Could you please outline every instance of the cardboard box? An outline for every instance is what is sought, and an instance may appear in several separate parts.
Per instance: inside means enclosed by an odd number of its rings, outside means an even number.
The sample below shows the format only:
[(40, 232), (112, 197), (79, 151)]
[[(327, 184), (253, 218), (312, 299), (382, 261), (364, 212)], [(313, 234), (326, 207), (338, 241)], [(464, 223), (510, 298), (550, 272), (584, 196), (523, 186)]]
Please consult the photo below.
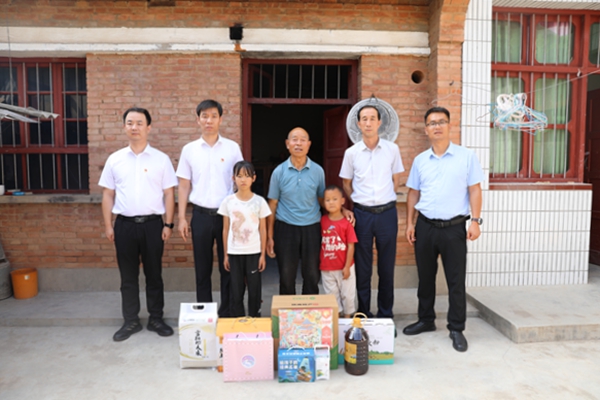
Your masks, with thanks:
[(338, 369), (338, 317), (339, 311), (337, 301), (334, 295), (277, 295), (273, 297), (271, 311), (272, 329), (276, 355), (279, 348), (279, 341), (280, 337), (279, 328), (279, 309), (301, 309), (330, 308), (332, 311), (332, 339), (330, 353), (330, 369)]
[(216, 329), (218, 316), (217, 311), (217, 303), (181, 303), (180, 307), (179, 324), (180, 364), (180, 368), (213, 367), (217, 366), (219, 358), (217, 343)]
[(278, 379), (280, 383), (295, 382), (314, 382), (316, 379), (315, 352), (313, 348), (306, 349), (295, 348), (291, 349), (278, 349)]
[(261, 318), (243, 317), (241, 318), (219, 318), (217, 322), (217, 328), (216, 333), (218, 337), (217, 343), (218, 355), (219, 353), (218, 368), (219, 372), (223, 372), (223, 347), (222, 347), (224, 335), (231, 333), (248, 333), (271, 332), (272, 328), (270, 318)]
[(330, 365), (331, 355), (329, 346), (321, 345), (314, 348), (315, 352), (315, 360), (316, 380), (329, 380), (330, 376)]
[[(392, 318), (378, 318), (374, 319), (361, 319), (364, 328), (369, 336), (369, 365), (388, 365), (394, 363), (394, 351), (395, 339), (394, 334), (395, 326)], [(339, 318), (339, 344), (338, 361), (340, 364), (344, 363), (345, 335), (352, 325), (352, 318)]]
[(229, 333), (224, 335), (223, 351), (224, 357), (223, 356), (224, 369), (223, 378), (224, 382), (235, 381), (272, 380), (274, 376), (273, 359), (273, 339), (270, 331), (266, 332), (250, 333)]

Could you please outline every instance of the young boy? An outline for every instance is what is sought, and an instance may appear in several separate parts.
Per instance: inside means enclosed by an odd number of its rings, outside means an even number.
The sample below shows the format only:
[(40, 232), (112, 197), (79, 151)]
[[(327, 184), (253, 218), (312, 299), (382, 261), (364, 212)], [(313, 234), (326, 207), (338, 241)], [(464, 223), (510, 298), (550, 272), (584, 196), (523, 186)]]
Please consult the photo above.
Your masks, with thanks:
[(325, 293), (335, 295), (337, 300), (341, 315), (346, 318), (350, 318), (355, 312), (356, 279), (354, 269), (354, 244), (357, 240), (354, 228), (342, 214), (342, 207), (345, 202), (341, 189), (334, 185), (326, 187), (324, 194), (324, 205), (329, 215), (322, 215), (321, 222), (322, 240), (320, 258), (320, 268), (322, 272), (322, 280)]

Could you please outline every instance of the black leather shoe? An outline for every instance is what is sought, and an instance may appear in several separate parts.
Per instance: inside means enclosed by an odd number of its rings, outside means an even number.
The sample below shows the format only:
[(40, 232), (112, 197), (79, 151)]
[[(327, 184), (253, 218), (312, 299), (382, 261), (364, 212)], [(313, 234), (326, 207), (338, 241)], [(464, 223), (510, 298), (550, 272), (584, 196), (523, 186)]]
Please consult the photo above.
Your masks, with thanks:
[(436, 331), (436, 326), (434, 322), (417, 321), (419, 322), (411, 324), (407, 326), (402, 330), (405, 335), (416, 335), (425, 332)]
[(468, 350), (468, 345), (467, 341), (465, 337), (461, 331), (450, 331), (449, 337), (452, 339), (454, 349), (460, 352), (464, 352)]
[(127, 339), (132, 335), (142, 330), (142, 326), (138, 320), (134, 321), (126, 321), (122, 327), (113, 335), (113, 340), (118, 342), (119, 341), (123, 341)]
[(173, 335), (174, 332), (172, 328), (165, 323), (162, 319), (149, 319), (149, 321), (147, 326), (147, 330), (156, 332), (159, 336), (169, 336)]

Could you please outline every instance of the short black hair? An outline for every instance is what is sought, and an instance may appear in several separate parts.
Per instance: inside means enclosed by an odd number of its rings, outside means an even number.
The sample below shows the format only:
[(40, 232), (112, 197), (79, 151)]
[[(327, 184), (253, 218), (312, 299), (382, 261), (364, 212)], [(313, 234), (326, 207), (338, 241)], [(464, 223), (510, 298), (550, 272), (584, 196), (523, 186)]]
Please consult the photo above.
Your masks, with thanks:
[(340, 192), (342, 195), (342, 197), (344, 197), (344, 193), (342, 189), (338, 186), (334, 184), (330, 185), (329, 185), (324, 189), (324, 193), (328, 191), (332, 191), (336, 190)]
[(379, 109), (376, 106), (369, 104), (362, 106), (359, 110), (357, 114), (357, 120), (360, 121), (360, 114), (362, 111), (363, 110), (367, 108), (372, 108), (376, 110), (377, 112), (378, 120), (381, 120), (381, 117)]
[(219, 113), (219, 116), (222, 116), (223, 112), (223, 110), (222, 105), (218, 102), (214, 100), (210, 99), (207, 99), (200, 102), (196, 108), (196, 113), (198, 117), (202, 111), (207, 110), (211, 108), (217, 108)]
[(435, 113), (444, 113), (447, 117), (449, 122), (450, 120), (450, 113), (446, 108), (442, 107), (432, 107), (434, 108), (430, 108), (425, 114), (424, 119), (425, 123), (427, 123), (427, 119), (430, 114)]
[(245, 171), (248, 175), (248, 176), (252, 177), (256, 175), (255, 170), (255, 169), (252, 163), (244, 160), (243, 160), (236, 163), (233, 168), (233, 177), (237, 176), (240, 172)]
[(144, 114), (146, 118), (147, 124), (149, 126), (151, 125), (151, 121), (152, 119), (150, 114), (148, 110), (144, 108), (138, 107), (132, 107), (128, 109), (127, 109), (123, 115), (123, 123), (126, 124), (126, 118), (129, 113), (134, 112), (140, 113)]

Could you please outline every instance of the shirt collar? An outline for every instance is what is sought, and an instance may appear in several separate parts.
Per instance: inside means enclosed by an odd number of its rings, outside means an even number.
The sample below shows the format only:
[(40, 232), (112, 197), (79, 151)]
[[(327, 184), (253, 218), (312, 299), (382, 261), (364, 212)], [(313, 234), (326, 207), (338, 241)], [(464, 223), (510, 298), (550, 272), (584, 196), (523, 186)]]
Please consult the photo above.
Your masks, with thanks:
[(372, 150), (368, 148), (363, 139), (359, 142), (360, 151), (364, 151), (367, 150), (372, 151), (376, 149), (381, 148), (381, 137), (380, 137), (374, 149)]
[(433, 148), (431, 146), (427, 151), (428, 155), (431, 159), (431, 157), (442, 158), (446, 156), (446, 155), (450, 155), (450, 156), (454, 155), (456, 145), (452, 142), (451, 141), (446, 151), (443, 155), (439, 157), (433, 152)]
[[(210, 145), (205, 141), (203, 137), (200, 137), (199, 142), (200, 140), (201, 145), (205, 145), (210, 147)], [(218, 138), (213, 147), (221, 143), (221, 136), (219, 133)]]
[[(291, 160), (291, 156), (287, 159), (286, 164), (287, 162), (287, 168), (290, 169), (296, 169), (294, 165), (292, 164)], [(311, 160), (308, 156), (307, 159), (306, 163), (302, 169), (306, 169), (304, 168), (310, 169), (312, 161)]]
[(144, 154), (149, 154), (151, 147), (149, 143), (147, 143), (147, 144), (143, 151), (140, 153), (136, 155), (131, 148), (131, 146), (128, 146), (127, 148), (129, 153), (134, 154), (132, 155), (138, 156)]

